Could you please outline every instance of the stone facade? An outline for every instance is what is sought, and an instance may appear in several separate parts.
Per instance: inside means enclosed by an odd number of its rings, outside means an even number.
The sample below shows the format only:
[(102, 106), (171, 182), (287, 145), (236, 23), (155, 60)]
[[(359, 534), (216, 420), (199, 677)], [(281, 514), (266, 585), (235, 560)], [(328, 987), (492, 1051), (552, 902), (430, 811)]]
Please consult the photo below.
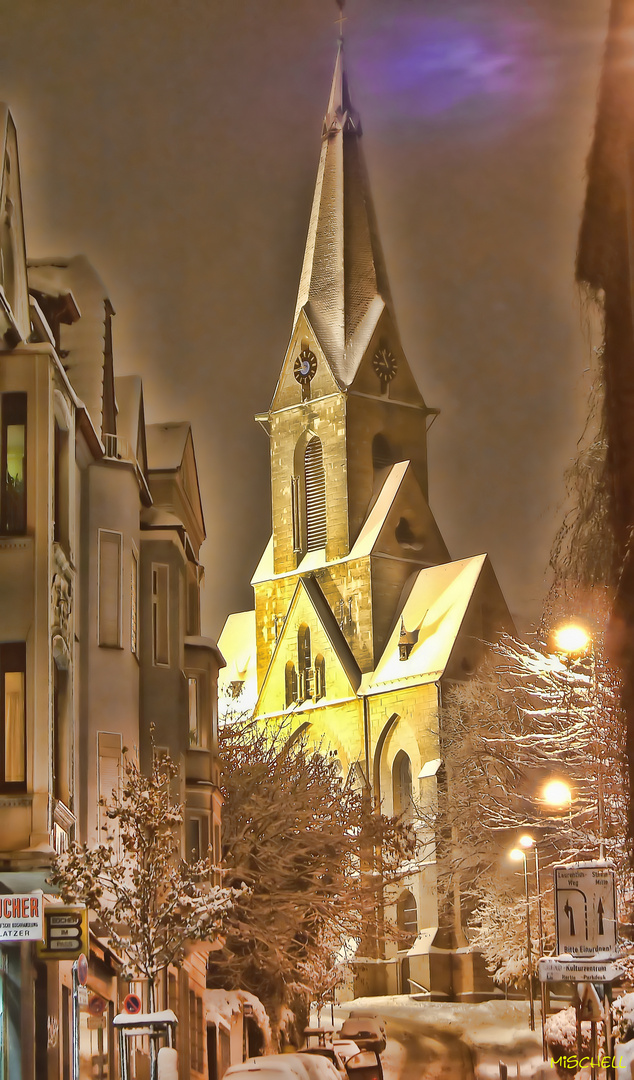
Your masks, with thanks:
[[(415, 806), (435, 807), (443, 754), (439, 709), (444, 684), (474, 671), (483, 643), (513, 625), (486, 555), (452, 563), (427, 500), (427, 428), (437, 410), (428, 408), (411, 372), (398, 334), (362, 157), (360, 119), (351, 104), (340, 46), (323, 133), (320, 162), (292, 336), (269, 411), (257, 418), (270, 435), (273, 537), (254, 575), (255, 620), (241, 613), (228, 619), (219, 642), (228, 665), (222, 677), (235, 693), (241, 684), (260, 721), (307, 732), (317, 746), (339, 760), (343, 776), (366, 787), (376, 806), (386, 812), (413, 816)], [(442, 994), (469, 996), (475, 989), (473, 964), (454, 950), (465, 943), (459, 895), (442, 911), (437, 886), (436, 841), (426, 816), (418, 822), (421, 843), (418, 867), (386, 903), (402, 932), (400, 945), (384, 946), (380, 964), (357, 962), (356, 989), (360, 992), (393, 992), (422, 986)], [(254, 641), (245, 640), (246, 627), (254, 627)]]

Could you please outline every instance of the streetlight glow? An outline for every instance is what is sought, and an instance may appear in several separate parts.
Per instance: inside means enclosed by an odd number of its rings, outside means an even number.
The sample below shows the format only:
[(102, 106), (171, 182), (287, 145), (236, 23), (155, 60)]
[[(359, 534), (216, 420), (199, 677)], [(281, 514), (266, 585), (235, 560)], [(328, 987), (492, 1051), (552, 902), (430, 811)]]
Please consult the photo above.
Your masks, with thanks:
[(583, 627), (577, 624), (567, 624), (557, 629), (554, 633), (554, 640), (557, 651), (561, 652), (570, 657), (582, 654), (588, 647), (591, 641), (591, 637)]
[(515, 862), (519, 862), (525, 860), (526, 858), (525, 852), (519, 848), (513, 848), (509, 853), (509, 858)]
[(525, 834), (520, 837), (518, 842), (521, 847), (525, 849), (529, 849), (533, 847), (536, 842), (534, 838), (528, 834)]
[(545, 803), (555, 808), (562, 809), (570, 807), (572, 800), (572, 793), (570, 788), (564, 781), (558, 780), (551, 780), (545, 785), (542, 793), (542, 797)]

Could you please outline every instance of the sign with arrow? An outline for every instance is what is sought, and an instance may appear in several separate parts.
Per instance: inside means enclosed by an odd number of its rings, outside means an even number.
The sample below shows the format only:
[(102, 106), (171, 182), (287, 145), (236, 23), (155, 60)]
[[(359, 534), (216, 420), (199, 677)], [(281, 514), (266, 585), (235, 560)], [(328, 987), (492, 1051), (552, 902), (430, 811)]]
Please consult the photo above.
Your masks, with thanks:
[(590, 861), (582, 863), (554, 866), (554, 873), (557, 951), (576, 957), (594, 956), (597, 952), (612, 958), (618, 954), (617, 934), (616, 879), (614, 866), (604, 861)]
[(538, 962), (539, 981), (547, 983), (556, 982), (564, 982), (604, 984), (616, 981), (624, 975), (624, 969), (612, 961), (608, 960), (601, 961), (587, 960), (567, 960), (556, 957), (543, 957)]

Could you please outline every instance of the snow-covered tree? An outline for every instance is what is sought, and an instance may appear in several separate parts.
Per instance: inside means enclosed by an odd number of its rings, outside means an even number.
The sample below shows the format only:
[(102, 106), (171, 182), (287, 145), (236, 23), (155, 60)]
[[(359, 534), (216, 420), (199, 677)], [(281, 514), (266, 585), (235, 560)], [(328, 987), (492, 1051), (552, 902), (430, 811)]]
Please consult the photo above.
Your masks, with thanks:
[[(371, 953), (378, 931), (376, 908), (382, 886), (399, 878), (401, 864), (414, 853), (415, 839), (409, 827), (375, 813), (365, 792), (342, 777), (338, 760), (325, 749), (318, 753), (302, 735), (293, 739), (285, 725), (274, 730), (234, 716), (221, 725), (220, 750), (223, 767), (223, 858), (226, 884), (246, 883), (250, 891), (237, 898), (228, 916), (223, 949), (210, 955), (211, 985), (246, 988), (264, 1001), (275, 1029), (285, 1008), (301, 1011), (307, 995), (317, 998), (333, 984), (333, 970), (342, 958), (345, 944), (355, 938), (366, 956)], [(376, 869), (375, 853), (381, 848), (381, 876)]]
[[(524, 830), (539, 842), (543, 909), (551, 909), (552, 874), (548, 871), (554, 862), (597, 857), (601, 850), (616, 863), (624, 882), (629, 879), (624, 809), (626, 802), (624, 730), (619, 705), (619, 685), (596, 640), (591, 653), (570, 663), (548, 649), (505, 638), (493, 646), (474, 680), (454, 686), (446, 696), (442, 717), (442, 736), (447, 780), (440, 794), (438, 829), (443, 847), (444, 885), (448, 892), (458, 880), (462, 894), (470, 897), (477, 944), (481, 949), (488, 938), (491, 946), (484, 949), (491, 968), (509, 972), (516, 958), (526, 953), (526, 931), (511, 898), (524, 888), (520, 875), (513, 875), (506, 856)], [(554, 811), (543, 798), (547, 780), (563, 778), (571, 788), (571, 805)], [(534, 871), (529, 851), (529, 873)]]
[(147, 979), (149, 1009), (154, 1010), (157, 975), (169, 965), (182, 959), (189, 942), (214, 940), (240, 891), (213, 885), (214, 866), (209, 858), (187, 863), (181, 856), (183, 806), (174, 800), (171, 786), (179, 771), (168, 755), (155, 756), (150, 776), (144, 775), (133, 760), (125, 760), (121, 790), (103, 803), (109, 822), (103, 842), (93, 847), (74, 843), (68, 852), (56, 858), (50, 879), (59, 887), (63, 901), (84, 903), (98, 916), (104, 936), (125, 962), (124, 977)]

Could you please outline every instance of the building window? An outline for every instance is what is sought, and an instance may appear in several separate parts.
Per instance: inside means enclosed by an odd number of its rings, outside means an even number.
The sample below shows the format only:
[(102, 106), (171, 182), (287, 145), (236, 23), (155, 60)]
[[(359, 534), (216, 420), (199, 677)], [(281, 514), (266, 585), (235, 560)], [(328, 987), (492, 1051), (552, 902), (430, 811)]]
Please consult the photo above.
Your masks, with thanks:
[(299, 694), (302, 701), (312, 696), (312, 678), (313, 674), (311, 666), (311, 650), (310, 631), (309, 627), (303, 624), (299, 629), (298, 634), (298, 658), (299, 680)]
[(54, 538), (68, 553), (69, 547), (69, 507), (70, 503), (69, 494), (69, 434), (56, 420), (54, 426), (54, 485), (53, 532)]
[(111, 647), (121, 647), (121, 594), (122, 534), (99, 529), (98, 536), (98, 640), (100, 646)]
[(122, 739), (119, 733), (98, 732), (97, 736), (98, 750), (98, 785), (99, 807), (98, 813), (99, 833), (99, 842), (105, 843), (106, 838), (111, 838), (118, 852), (119, 840), (118, 831), (113, 820), (109, 818), (107, 812), (112, 803), (120, 797), (121, 791), (121, 773)]
[(132, 548), (131, 555), (131, 575), (130, 598), (130, 647), (133, 654), (138, 658), (139, 653), (138, 644), (138, 556), (134, 548)]
[(323, 464), (322, 444), (318, 437), (314, 436), (307, 444), (304, 457), (305, 492), (306, 506), (306, 546), (308, 551), (315, 550), (325, 547), (326, 543), (326, 516), (325, 475)]
[(392, 771), (393, 805), (393, 814), (411, 819), (413, 808), (412, 804), (413, 794), (411, 763), (409, 757), (405, 751), (401, 750), (397, 754), (394, 760)]
[(188, 676), (188, 701), (189, 723), (189, 746), (200, 746), (199, 708), (199, 692), (198, 679), (193, 676)]
[(4, 535), (23, 535), (26, 531), (26, 439), (27, 395), (23, 393), (8, 393), (2, 395), (2, 425), (1, 456), (2, 484), (0, 492), (0, 528)]
[(285, 668), (285, 707), (288, 708), (298, 700), (298, 682), (296, 669), (292, 661), (288, 661)]
[(405, 890), (398, 899), (397, 904), (397, 925), (399, 932), (399, 945), (400, 949), (407, 949), (412, 945), (416, 938), (418, 932), (416, 900), (413, 895), (409, 890)]
[(152, 564), (152, 620), (153, 642), (153, 664), (169, 666), (169, 567), (165, 564)]
[(2, 743), (2, 757), (0, 763), (0, 784), (3, 790), (23, 789), (26, 785), (26, 705), (25, 696), (26, 674), (26, 646), (22, 643), (0, 644), (0, 671), (1, 691), (4, 710), (4, 729)]
[(320, 653), (315, 660), (314, 674), (315, 684), (315, 692), (314, 697), (316, 701), (324, 697), (326, 693), (325, 680), (325, 659)]

